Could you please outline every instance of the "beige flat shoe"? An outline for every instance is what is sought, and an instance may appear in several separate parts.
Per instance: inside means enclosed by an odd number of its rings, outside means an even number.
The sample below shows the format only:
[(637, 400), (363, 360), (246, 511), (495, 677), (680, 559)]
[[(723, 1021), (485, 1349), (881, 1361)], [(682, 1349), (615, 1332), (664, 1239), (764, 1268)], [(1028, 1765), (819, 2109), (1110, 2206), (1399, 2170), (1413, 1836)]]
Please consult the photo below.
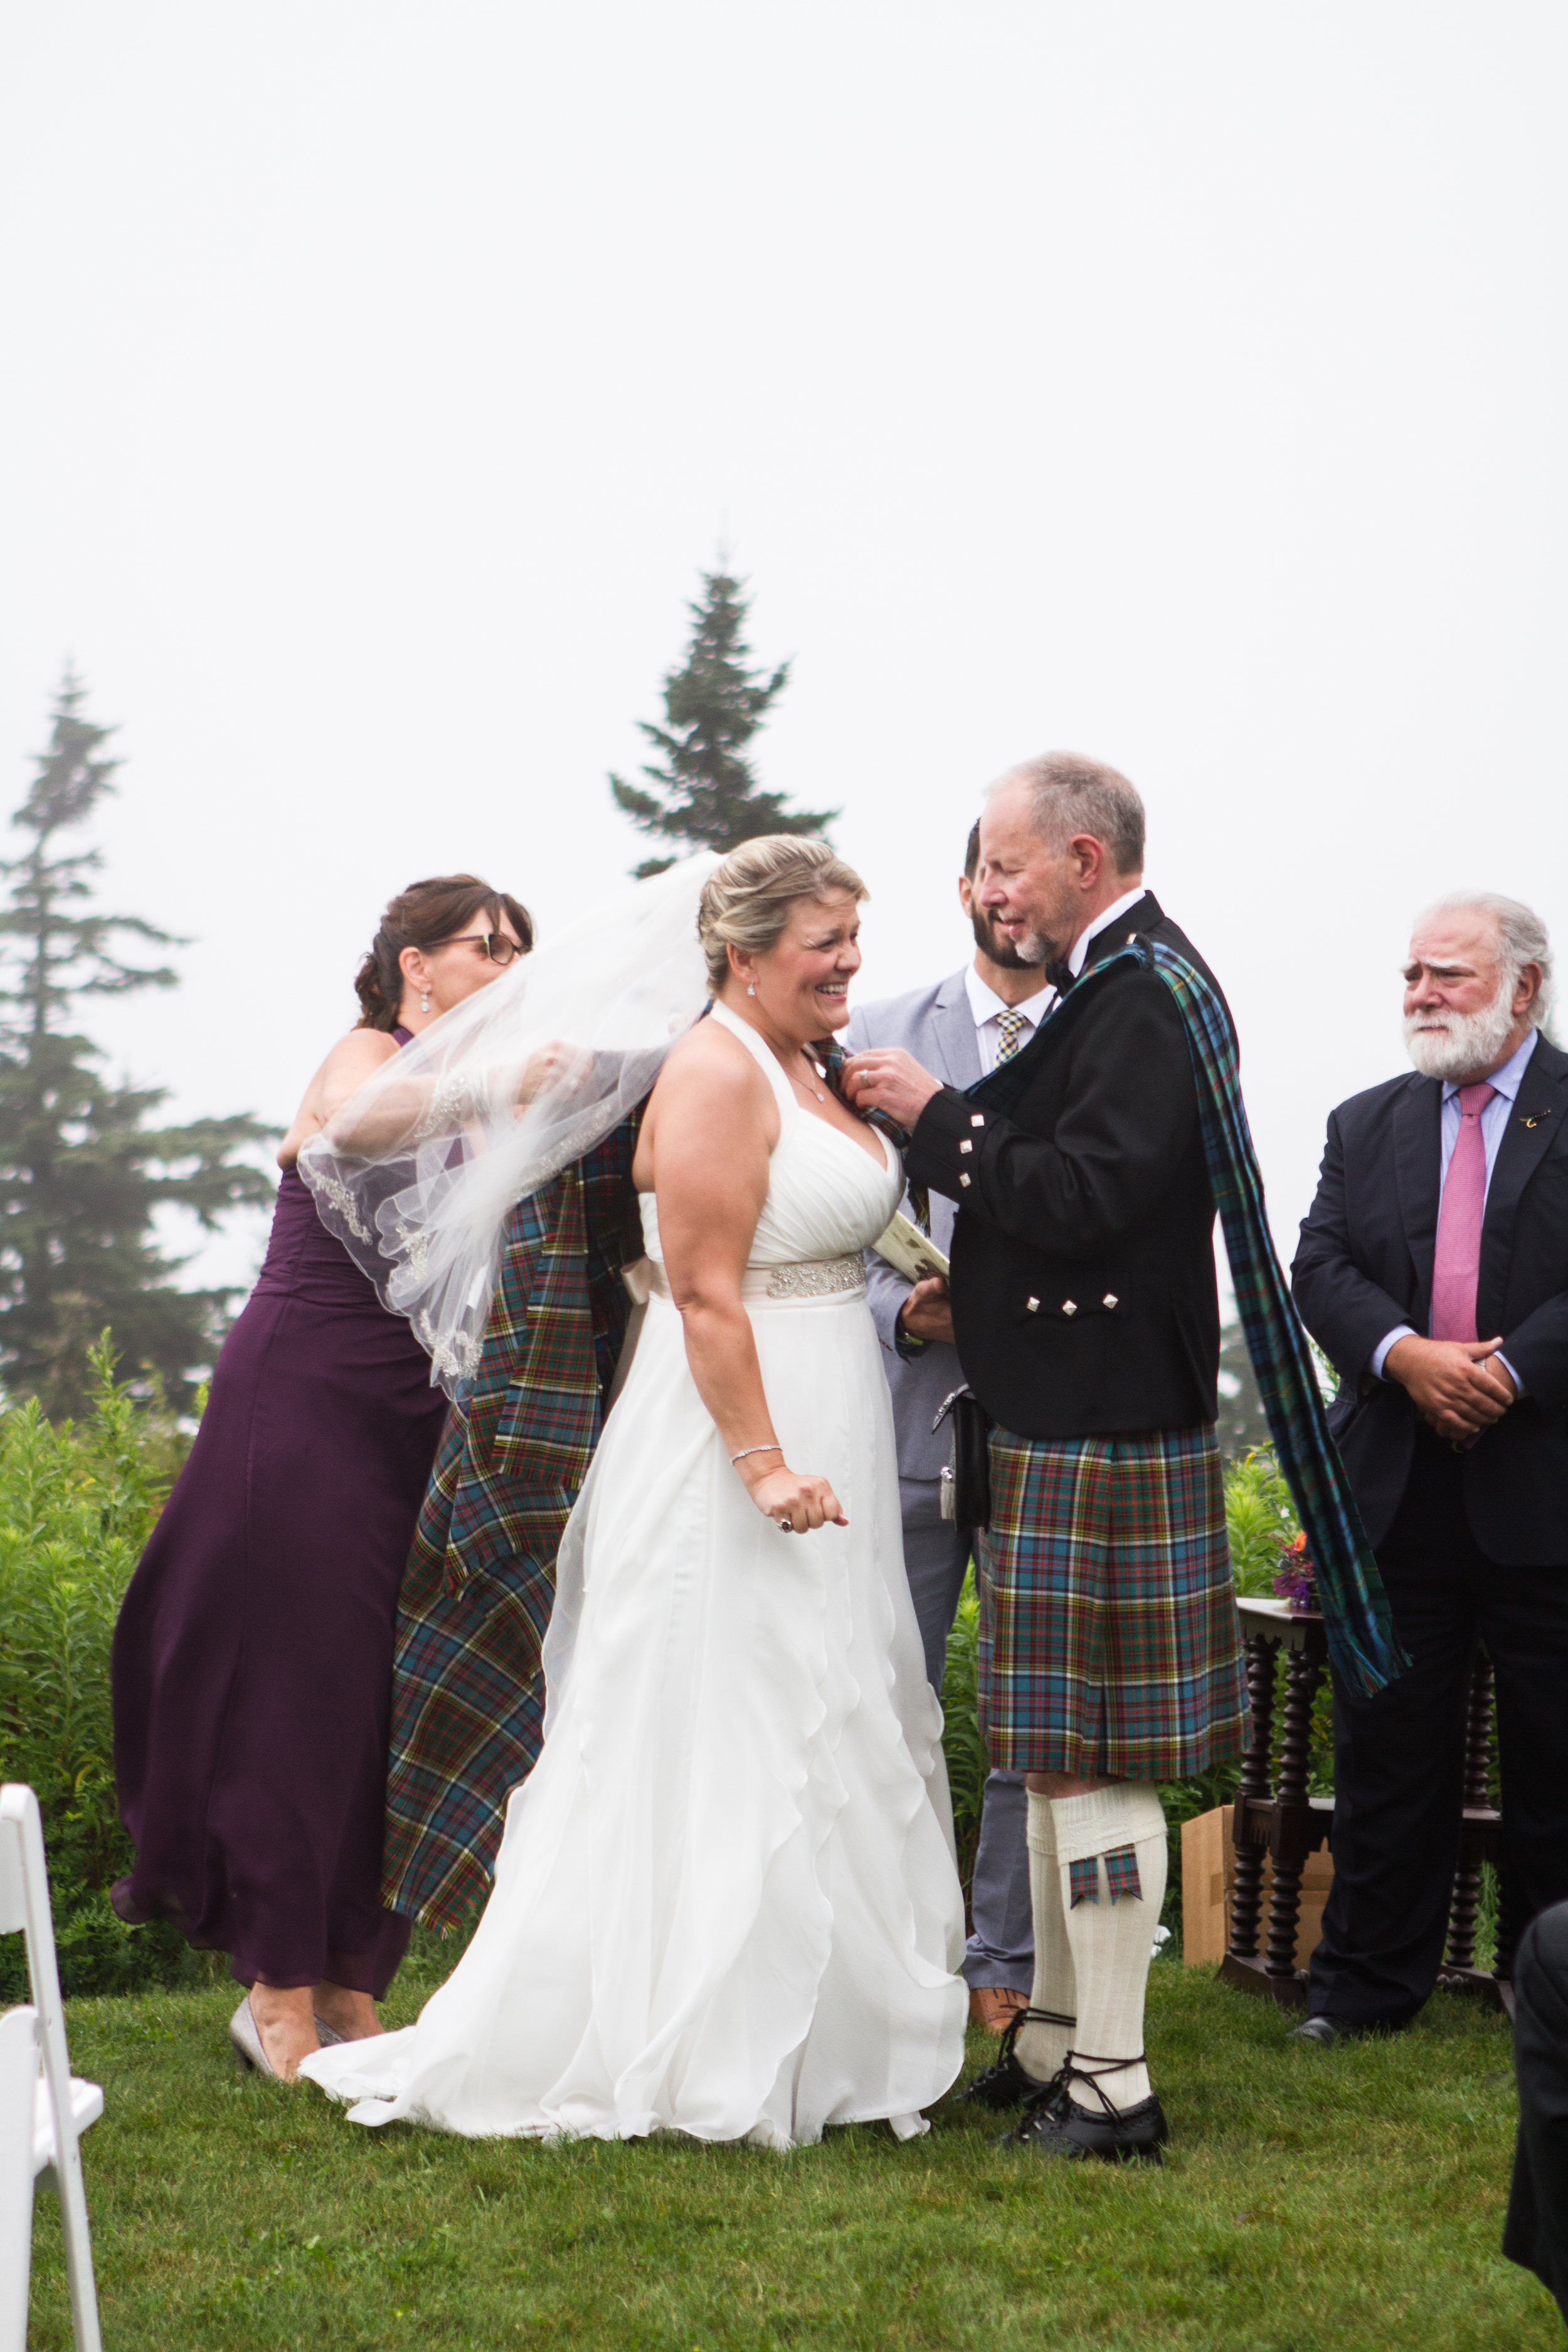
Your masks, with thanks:
[(248, 1993), (242, 2000), (230, 2021), (229, 2038), (246, 2064), (259, 2074), (278, 2082), (282, 2081), (268, 2058), (251, 2010)]

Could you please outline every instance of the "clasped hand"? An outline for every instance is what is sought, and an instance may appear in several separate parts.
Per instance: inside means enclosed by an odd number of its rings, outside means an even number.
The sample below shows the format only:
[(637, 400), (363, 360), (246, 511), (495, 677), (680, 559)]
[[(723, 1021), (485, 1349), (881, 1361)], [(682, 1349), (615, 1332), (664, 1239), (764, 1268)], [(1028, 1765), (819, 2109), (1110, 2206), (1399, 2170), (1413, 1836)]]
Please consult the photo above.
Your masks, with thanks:
[(804, 1533), (830, 1524), (847, 1528), (848, 1522), (827, 1479), (796, 1472), (784, 1465), (746, 1475), (746, 1466), (741, 1472), (755, 1506), (786, 1532)]
[(917, 1280), (900, 1309), (898, 1322), (900, 1328), (913, 1339), (953, 1344), (954, 1335), (948, 1282), (944, 1276), (934, 1276)]
[(1505, 1366), (1494, 1360), (1504, 1341), (1500, 1338), (1483, 1341), (1430, 1340), (1409, 1335), (1396, 1341), (1384, 1360), (1384, 1375), (1405, 1386), (1426, 1422), (1439, 1434), (1458, 1443), (1472, 1439), (1501, 1417), (1515, 1400), (1516, 1390)]

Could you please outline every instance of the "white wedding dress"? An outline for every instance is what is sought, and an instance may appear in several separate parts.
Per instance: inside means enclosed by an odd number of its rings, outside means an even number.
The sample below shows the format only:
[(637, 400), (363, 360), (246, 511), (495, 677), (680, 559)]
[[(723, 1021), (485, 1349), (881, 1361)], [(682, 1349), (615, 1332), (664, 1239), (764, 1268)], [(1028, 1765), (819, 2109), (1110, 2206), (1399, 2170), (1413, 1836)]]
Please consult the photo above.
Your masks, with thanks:
[(828, 1477), (850, 1522), (802, 1536), (783, 1533), (752, 1504), (695, 1387), (662, 1271), (654, 1198), (642, 1202), (655, 1286), (637, 1351), (563, 1539), (546, 1654), (545, 1742), (532, 1775), (511, 1794), (492, 1895), (468, 1950), (413, 2028), (313, 2053), (300, 2070), (369, 2125), (405, 2117), (461, 2134), (632, 2137), (662, 2129), (780, 2147), (817, 2140), (825, 2126), (885, 2118), (905, 2137), (960, 2072), (967, 2002), (957, 1969), (963, 1933), (937, 1701), (929, 1687), (902, 1560), (898, 1477), (889, 1392), (865, 1297), (861, 1253), (898, 1206), (902, 1171), (804, 1110), (758, 1035), (721, 1005), (711, 1014), (751, 1049), (775, 1089), (782, 1126), (743, 1289), (773, 1420), (791, 1466)]

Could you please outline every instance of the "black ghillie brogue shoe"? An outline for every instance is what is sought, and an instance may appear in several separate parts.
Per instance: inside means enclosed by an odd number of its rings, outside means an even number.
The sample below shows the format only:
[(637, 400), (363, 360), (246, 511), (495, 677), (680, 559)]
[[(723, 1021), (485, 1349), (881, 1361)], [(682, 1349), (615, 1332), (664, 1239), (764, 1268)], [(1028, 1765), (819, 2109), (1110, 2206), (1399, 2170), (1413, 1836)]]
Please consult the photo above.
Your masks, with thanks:
[[(1118, 2073), (1145, 2061), (1089, 2061), (1090, 2069), (1069, 2059), (1056, 2078), (1032, 2104), (1020, 2124), (994, 2143), (996, 2147), (1018, 2147), (1037, 2156), (1080, 2160), (1090, 2158), (1110, 2161), (1163, 2162), (1161, 2150), (1168, 2137), (1168, 2126), (1158, 2099), (1152, 2095), (1127, 2109), (1115, 2108), (1100, 2084), (1100, 2075)], [(1069, 2084), (1076, 2080), (1092, 2087), (1100, 2101), (1101, 2112), (1089, 2111), (1069, 2097)]]
[(1004, 2032), (998, 2059), (981, 2072), (959, 2095), (959, 2104), (972, 2104), (997, 2112), (1035, 2102), (1053, 2088), (1057, 2078), (1045, 2082), (1027, 2073), (1015, 2055), (1015, 2044), (1025, 2024), (1034, 2021), (1070, 2030), (1077, 2019), (1032, 2008), (1019, 2010)]
[(1158, 2098), (1152, 2095), (1131, 2108), (1101, 2115), (1092, 2113), (1067, 2097), (1032, 2110), (1005, 2144), (1021, 2146), (1036, 2155), (1081, 2159), (1092, 2157), (1110, 2161), (1163, 2162), (1162, 2148), (1168, 2137), (1168, 2127)]
[(1321, 2013), (1308, 2019), (1305, 2022), (1292, 2030), (1287, 2038), (1321, 2046), (1331, 2046), (1341, 2042), (1363, 2038), (1365, 2029), (1354, 2021), (1325, 2013)]

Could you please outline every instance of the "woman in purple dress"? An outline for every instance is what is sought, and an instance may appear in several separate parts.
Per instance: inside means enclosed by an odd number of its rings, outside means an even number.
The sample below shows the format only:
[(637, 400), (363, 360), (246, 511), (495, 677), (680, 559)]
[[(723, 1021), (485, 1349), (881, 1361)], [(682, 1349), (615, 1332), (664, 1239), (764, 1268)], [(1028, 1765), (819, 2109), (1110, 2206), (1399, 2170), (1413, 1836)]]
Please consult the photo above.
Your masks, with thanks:
[(379, 2032), (376, 2008), (405, 1951), (410, 1922), (382, 1907), (380, 1884), (395, 1622), (400, 1581), (447, 1408), (424, 1349), (323, 1225), (295, 1165), (300, 1150), (377, 1067), (531, 946), (531, 919), (518, 901), (470, 875), (419, 882), (391, 902), (356, 981), (363, 1016), (317, 1071), (278, 1158), (284, 1170), (266, 1261), (251, 1298), (226, 1339), (196, 1442), (129, 1588), (116, 1634), (113, 1683), (119, 1801), (137, 1861), (111, 1895), (123, 1920), (174, 1919), (194, 1947), (227, 1950), (235, 1978), (250, 1989), (230, 2028), (249, 2063), (287, 2081), (319, 2042)]

